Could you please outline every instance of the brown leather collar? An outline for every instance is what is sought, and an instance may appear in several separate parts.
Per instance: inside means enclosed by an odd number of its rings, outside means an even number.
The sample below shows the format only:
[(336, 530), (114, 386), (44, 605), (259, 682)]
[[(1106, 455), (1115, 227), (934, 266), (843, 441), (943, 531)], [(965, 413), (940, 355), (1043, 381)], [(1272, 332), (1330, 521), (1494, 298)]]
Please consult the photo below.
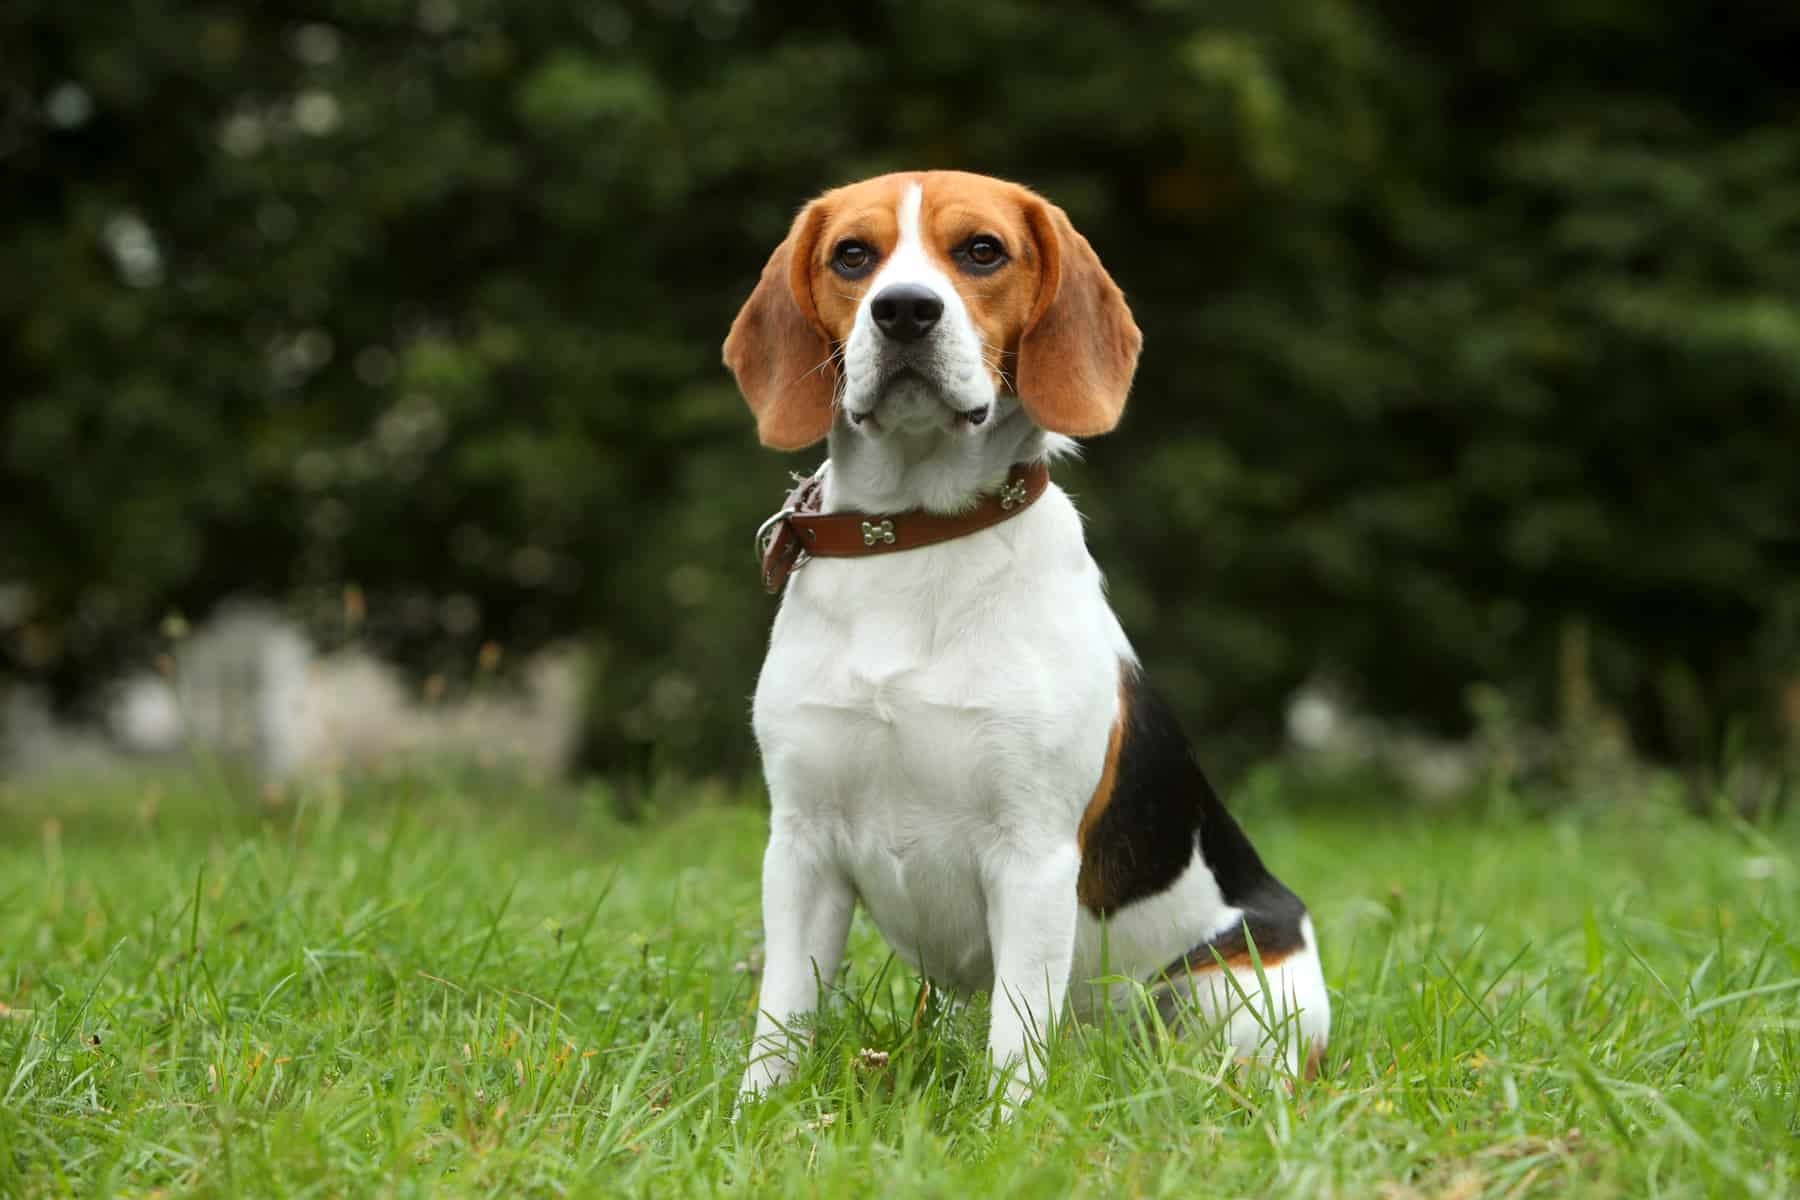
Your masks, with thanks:
[(810, 557), (856, 557), (896, 553), (961, 537), (1012, 518), (1029, 508), (1048, 487), (1049, 473), (1046, 463), (1014, 464), (998, 492), (983, 495), (976, 506), (961, 514), (943, 515), (916, 510), (884, 515), (849, 512), (820, 513), (823, 484), (819, 472), (799, 482), (779, 511), (759, 528), (757, 539), (764, 589), (773, 595), (781, 591), (790, 572)]

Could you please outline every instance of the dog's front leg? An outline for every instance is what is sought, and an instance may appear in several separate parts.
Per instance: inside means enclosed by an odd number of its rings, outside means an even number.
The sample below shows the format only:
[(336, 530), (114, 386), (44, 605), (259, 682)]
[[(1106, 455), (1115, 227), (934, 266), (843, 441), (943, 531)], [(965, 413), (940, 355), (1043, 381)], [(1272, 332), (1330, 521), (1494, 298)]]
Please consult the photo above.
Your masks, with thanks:
[(788, 1032), (794, 1022), (815, 1012), (821, 987), (830, 985), (841, 962), (854, 903), (853, 889), (840, 869), (810, 841), (778, 832), (772, 836), (765, 853), (762, 884), (765, 960), (756, 1028), (740, 1093), (749, 1097), (782, 1082), (793, 1070), (793, 1049)]
[(994, 1084), (1005, 1078), (1008, 1106), (1017, 1105), (1042, 1075), (1042, 1048), (1049, 1038), (1067, 992), (1076, 931), (1079, 854), (1074, 844), (1063, 847), (1008, 848), (988, 863), (986, 889), (989, 936), (995, 965), (989, 1049)]

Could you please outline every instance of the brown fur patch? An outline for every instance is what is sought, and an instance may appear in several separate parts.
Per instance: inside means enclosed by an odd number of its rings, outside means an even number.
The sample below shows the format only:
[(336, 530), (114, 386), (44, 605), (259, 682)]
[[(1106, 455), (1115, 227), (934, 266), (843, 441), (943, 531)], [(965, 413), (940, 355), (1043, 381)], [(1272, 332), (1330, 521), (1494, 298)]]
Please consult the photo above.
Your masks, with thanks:
[(1129, 693), (1122, 679), (1119, 689), (1118, 713), (1112, 726), (1101, 776), (1080, 821), (1078, 831), (1078, 846), (1084, 848), (1093, 827), (1105, 810), (1111, 798), (1117, 778), (1118, 760), (1128, 713)]
[(825, 437), (831, 426), (837, 375), (831, 345), (818, 326), (809, 291), (803, 298), (794, 285), (796, 275), (804, 279), (818, 235), (821, 213), (814, 204), (798, 215), (788, 235), (771, 255), (754, 290), (741, 309), (723, 345), (722, 354), (757, 422), (759, 440), (776, 449), (800, 449)]
[[(1202, 947), (1183, 961), (1171, 965), (1171, 970), (1179, 970), (1184, 964), (1188, 974), (1200, 974), (1221, 969), (1219, 958), (1214, 958), (1207, 948)], [(1221, 945), (1217, 947), (1224, 966), (1233, 969), (1253, 969), (1253, 963), (1247, 945), (1243, 945), (1240, 938), (1238, 947), (1231, 948)], [(1288, 952), (1265, 952), (1259, 946), (1259, 954), (1264, 971), (1271, 970), (1282, 963), (1288, 956)]]
[(1078, 879), (1078, 899), (1091, 910), (1111, 909), (1106, 882), (1094, 859), (1086, 854), (1089, 837), (1111, 801), (1117, 781), (1119, 757), (1129, 712), (1129, 691), (1122, 671), (1119, 692), (1118, 713), (1112, 726), (1101, 776), (1080, 820), (1077, 832), (1078, 847), (1083, 851), (1083, 860)]
[(1221, 964), (1235, 970), (1253, 970), (1250, 945), (1253, 938), (1258, 957), (1265, 971), (1273, 969), (1305, 946), (1298, 921), (1271, 921), (1247, 911), (1243, 921), (1212, 940), (1190, 950), (1163, 969), (1162, 976), (1172, 977), (1182, 974), (1201, 974), (1220, 969)]
[(1046, 429), (1078, 438), (1110, 432), (1121, 419), (1143, 340), (1122, 294), (1087, 241), (1060, 208), (1040, 200), (1029, 213), (1035, 237), (1043, 251), (1045, 266), (1037, 303), (1018, 349), (1016, 382), (1018, 393), (1036, 423)]

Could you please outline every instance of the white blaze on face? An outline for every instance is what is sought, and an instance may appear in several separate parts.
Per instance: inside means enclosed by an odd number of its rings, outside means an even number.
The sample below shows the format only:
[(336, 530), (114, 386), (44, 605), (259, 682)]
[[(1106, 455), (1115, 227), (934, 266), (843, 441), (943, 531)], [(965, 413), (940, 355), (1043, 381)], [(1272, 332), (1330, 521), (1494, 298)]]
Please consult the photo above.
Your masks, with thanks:
[[(995, 386), (984, 365), (980, 338), (954, 282), (931, 252), (922, 232), (923, 186), (917, 182), (904, 186), (896, 207), (899, 234), (895, 248), (875, 274), (861, 302), (845, 350), (846, 383), (845, 406), (854, 413), (870, 413), (880, 407), (879, 424), (868, 429), (950, 427), (958, 414), (995, 403)], [(907, 283), (927, 288), (942, 301), (945, 310), (936, 327), (920, 341), (903, 346), (885, 337), (872, 316), (871, 303), (885, 288)], [(894, 373), (909, 368), (924, 380), (923, 385), (890, 384)]]
[(904, 188), (897, 206), (899, 236), (894, 252), (875, 277), (862, 305), (865, 312), (871, 298), (887, 286), (902, 283), (917, 283), (929, 288), (945, 301), (947, 318), (953, 304), (961, 311), (961, 302), (953, 284), (931, 257), (921, 234), (922, 185), (914, 183)]

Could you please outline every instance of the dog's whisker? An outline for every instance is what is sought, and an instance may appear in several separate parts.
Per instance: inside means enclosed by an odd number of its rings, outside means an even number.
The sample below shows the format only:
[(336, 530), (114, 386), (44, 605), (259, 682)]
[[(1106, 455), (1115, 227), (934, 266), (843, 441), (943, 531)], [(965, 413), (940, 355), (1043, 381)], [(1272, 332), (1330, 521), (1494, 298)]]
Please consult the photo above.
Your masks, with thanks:
[(831, 348), (825, 359), (811, 368), (796, 379), (796, 383), (804, 381), (828, 366), (835, 365), (840, 368), (839, 379), (839, 387), (842, 383), (843, 348), (840, 344)]
[(796, 378), (795, 383), (802, 382), (809, 378), (833, 363), (833, 359), (829, 356)]

